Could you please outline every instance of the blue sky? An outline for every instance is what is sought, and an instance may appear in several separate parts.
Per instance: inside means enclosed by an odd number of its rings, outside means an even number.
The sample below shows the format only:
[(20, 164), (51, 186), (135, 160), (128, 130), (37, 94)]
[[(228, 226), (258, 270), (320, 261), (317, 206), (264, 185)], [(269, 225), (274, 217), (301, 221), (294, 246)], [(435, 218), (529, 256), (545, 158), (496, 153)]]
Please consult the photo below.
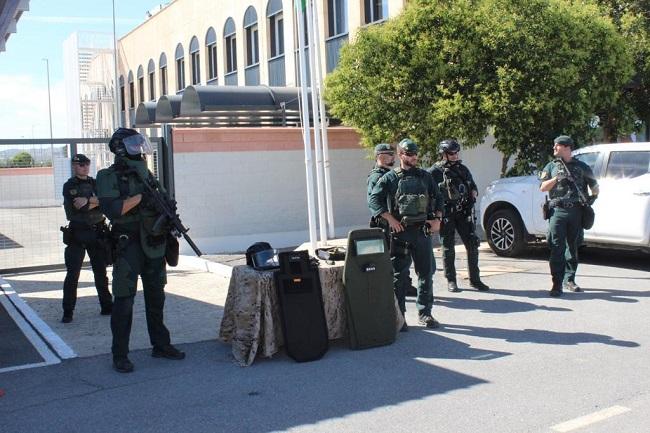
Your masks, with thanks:
[[(0, 53), (0, 138), (49, 138), (46, 62), (41, 59), (49, 58), (54, 137), (66, 135), (66, 127), (62, 56), (64, 40), (75, 31), (92, 31), (112, 33), (112, 0), (30, 0), (30, 11), (23, 14), (17, 25), (17, 32), (9, 36), (5, 52)], [(166, 1), (144, 0), (115, 0), (116, 20), (116, 33), (119, 38), (144, 21), (145, 12)]]

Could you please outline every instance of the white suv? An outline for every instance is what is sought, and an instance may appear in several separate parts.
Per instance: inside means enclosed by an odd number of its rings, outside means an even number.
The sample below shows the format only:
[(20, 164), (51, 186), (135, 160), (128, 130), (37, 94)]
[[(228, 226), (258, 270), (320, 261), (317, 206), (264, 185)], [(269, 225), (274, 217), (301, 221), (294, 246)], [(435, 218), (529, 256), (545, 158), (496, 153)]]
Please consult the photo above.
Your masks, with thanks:
[[(593, 205), (596, 216), (593, 228), (584, 232), (585, 244), (650, 251), (650, 143), (623, 143), (594, 145), (574, 150), (573, 156), (591, 166), (600, 186), (600, 196)], [(541, 208), (546, 194), (539, 191), (540, 182), (535, 175), (499, 179), (489, 184), (480, 202), (480, 220), (490, 246), (496, 254), (504, 256), (515, 256), (521, 253), (530, 242), (545, 240), (549, 223), (543, 219)]]

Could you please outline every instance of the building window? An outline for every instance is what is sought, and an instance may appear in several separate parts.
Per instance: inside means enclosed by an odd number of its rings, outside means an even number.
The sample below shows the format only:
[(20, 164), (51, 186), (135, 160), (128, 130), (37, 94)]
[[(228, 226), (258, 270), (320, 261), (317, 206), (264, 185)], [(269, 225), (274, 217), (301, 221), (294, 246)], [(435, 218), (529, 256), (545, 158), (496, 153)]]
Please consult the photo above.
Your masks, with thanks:
[(139, 97), (138, 102), (142, 104), (145, 100), (144, 76), (143, 68), (141, 64), (138, 69), (137, 75), (138, 81), (138, 95)]
[(337, 36), (348, 32), (347, 23), (347, 0), (328, 0), (328, 25), (329, 37)]
[(149, 96), (149, 100), (153, 101), (156, 99), (155, 90), (155, 64), (154, 62), (151, 58), (148, 63), (148, 74)]
[(224, 30), (224, 42), (226, 61), (225, 60), (226, 68), (226, 75), (237, 71), (236, 39), (235, 26), (232, 18), (228, 18), (225, 25)]
[(179, 92), (185, 88), (185, 70), (184, 53), (183, 49), (182, 44), (178, 43), (175, 54), (176, 68), (176, 90)]
[(191, 81), (192, 85), (200, 84), (200, 51), (198, 39), (195, 37), (193, 37), (190, 43), (190, 48), (191, 70)]
[(368, 24), (386, 19), (388, 16), (388, 0), (364, 0), (365, 18), (365, 23)]
[(168, 91), (167, 80), (167, 63), (166, 54), (162, 53), (159, 60), (159, 72), (160, 88), (160, 92), (161, 96), (167, 95)]
[(217, 79), (217, 55), (216, 34), (213, 28), (210, 26), (206, 35), (206, 48), (207, 70), (208, 78), (207, 76), (208, 83), (213, 80)]
[(132, 72), (129, 72), (128, 78), (129, 90), (129, 108), (133, 109), (134, 107), (135, 109), (135, 88), (133, 76)]
[(269, 45), (270, 47), (270, 59), (284, 54), (284, 32), (282, 6), (282, 0), (269, 0), (267, 6), (266, 15), (268, 20), (268, 24), (270, 41)]
[(120, 75), (119, 80), (120, 100), (120, 109), (123, 113), (126, 109), (125, 92), (124, 80), (124, 77)]
[(245, 39), (246, 49), (246, 66), (254, 65), (259, 63), (259, 41), (258, 34), (257, 15), (254, 8), (251, 5), (246, 11), (244, 18)]

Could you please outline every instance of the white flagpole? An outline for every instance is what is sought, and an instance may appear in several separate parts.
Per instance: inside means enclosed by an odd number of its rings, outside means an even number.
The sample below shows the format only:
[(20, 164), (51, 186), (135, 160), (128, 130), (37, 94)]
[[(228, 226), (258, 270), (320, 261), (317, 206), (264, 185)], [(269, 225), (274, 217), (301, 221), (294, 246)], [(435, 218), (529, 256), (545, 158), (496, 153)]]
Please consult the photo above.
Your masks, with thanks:
[(321, 143), (320, 116), (320, 107), (316, 85), (318, 77), (317, 68), (315, 57), (318, 50), (319, 40), (315, 37), (313, 21), (314, 13), (314, 5), (312, 0), (307, 0), (307, 5), (306, 9), (307, 15), (307, 27), (310, 44), (309, 49), (310, 75), (311, 83), (311, 93), (314, 133), (316, 164), (316, 181), (317, 191), (320, 239), (322, 246), (327, 245), (327, 222), (325, 196), (323, 181), (324, 176)]
[[(327, 224), (329, 239), (335, 239), (335, 231), (332, 196), (332, 190), (330, 172), (330, 164), (328, 144), (328, 121), (326, 117), (325, 104), (322, 96), (323, 76), (321, 48), (320, 43), (316, 45), (314, 54), (317, 61), (317, 77), (316, 82), (312, 81), (312, 92), (316, 89), (319, 103), (319, 112), (320, 118), (323, 161), (325, 185), (325, 194), (327, 214)], [(315, 34), (315, 40), (320, 42), (320, 32), (318, 16), (316, 5), (314, 5), (313, 22), (313, 26)]]
[(301, 116), (303, 131), (303, 137), (305, 157), (307, 198), (309, 232), (311, 251), (313, 254), (317, 247), (317, 239), (314, 203), (313, 194), (313, 169), (310, 128), (309, 113), (308, 92), (306, 84), (307, 80), (305, 52), (304, 29), (304, 23), (302, 3), (303, 0), (294, 0), (298, 33), (300, 87), (301, 99)]

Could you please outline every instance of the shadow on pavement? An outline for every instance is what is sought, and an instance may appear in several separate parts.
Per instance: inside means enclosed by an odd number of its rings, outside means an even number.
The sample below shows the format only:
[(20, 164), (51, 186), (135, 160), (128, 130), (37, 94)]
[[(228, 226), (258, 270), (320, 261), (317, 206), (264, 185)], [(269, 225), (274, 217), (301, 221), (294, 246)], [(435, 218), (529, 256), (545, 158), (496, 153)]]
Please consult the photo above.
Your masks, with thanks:
[[(579, 284), (584, 291), (576, 293), (564, 291), (563, 296), (559, 299), (566, 300), (577, 301), (600, 300), (615, 302), (632, 303), (636, 303), (640, 301), (635, 298), (650, 297), (650, 291), (635, 291), (619, 289), (593, 289), (585, 284)], [(490, 293), (509, 296), (514, 296), (538, 299), (550, 299), (548, 290), (491, 289)], [(484, 302), (497, 302), (487, 300)], [(588, 278), (600, 278), (590, 276)]]
[[(229, 345), (204, 342), (180, 347), (188, 353), (187, 359), (181, 362), (152, 359), (146, 350), (135, 352), (131, 357), (136, 367), (134, 374), (121, 375), (111, 371), (108, 355), (71, 361), (75, 366), (72, 371), (54, 367), (69, 374), (53, 374), (48, 385), (49, 395), (36, 395), (28, 391), (33, 385), (29, 377), (7, 383), (7, 394), (12, 397), (5, 408), (10, 411), (37, 405), (40, 419), (53, 419), (65, 408), (67, 426), (101, 425), (103, 431), (187, 431), (188, 426), (195, 426), (191, 431), (254, 432), (282, 431), (295, 427), (340, 420), (348, 416), (364, 415), (376, 409), (393, 406), (487, 383), (483, 379), (434, 365), (432, 359), (473, 359), (483, 363), (510, 354), (473, 348), (449, 338), (414, 327), (408, 334), (402, 334), (393, 345), (359, 351), (350, 351), (342, 341), (335, 342), (322, 360), (306, 363), (296, 363), (281, 352), (272, 359), (258, 359), (251, 367), (241, 368), (232, 361)], [(10, 417), (6, 425), (8, 431), (48, 431), (40, 420), (22, 417)], [(148, 426), (141, 425), (143, 414), (155, 414)], [(177, 406), (185, 408), (180, 416)], [(112, 410), (105, 410), (108, 401)]]
[(618, 340), (606, 335), (581, 332), (559, 332), (535, 329), (508, 329), (446, 324), (438, 331), (444, 333), (470, 335), (478, 337), (497, 339), (515, 343), (527, 343), (561, 345), (575, 345), (583, 343), (596, 343), (626, 347), (639, 347), (638, 343), (630, 341)]
[[(495, 299), (492, 297), (480, 300), (463, 298), (462, 293), (458, 293), (459, 297), (443, 297), (439, 296), (435, 297), (435, 301), (440, 301), (440, 305), (449, 308), (465, 310), (472, 309), (487, 313), (494, 313), (501, 314), (533, 311), (537, 310), (544, 311), (559, 311), (566, 312), (573, 311), (572, 309), (560, 307), (552, 307), (544, 305), (540, 305), (528, 302), (516, 301), (505, 299)], [(498, 292), (508, 293), (510, 291), (500, 290), (490, 290), (490, 293), (500, 294)]]

